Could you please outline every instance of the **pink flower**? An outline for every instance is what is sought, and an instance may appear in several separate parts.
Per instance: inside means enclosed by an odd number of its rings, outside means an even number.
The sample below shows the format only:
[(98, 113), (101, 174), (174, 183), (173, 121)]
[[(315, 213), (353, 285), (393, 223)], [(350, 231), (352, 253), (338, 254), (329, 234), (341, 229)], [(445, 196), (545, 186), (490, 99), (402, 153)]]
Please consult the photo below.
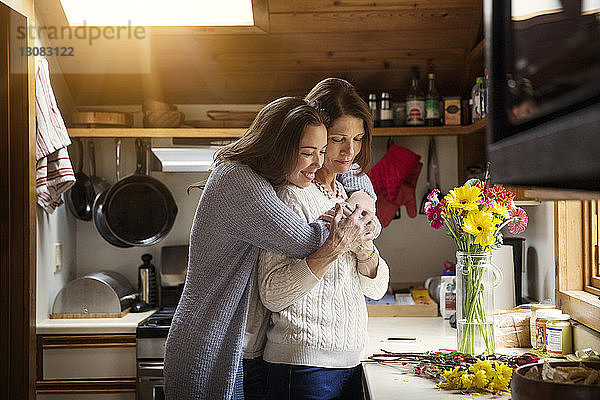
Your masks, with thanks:
[(430, 202), (436, 203), (439, 201), (437, 196), (441, 192), (437, 189), (433, 189), (427, 196), (427, 200)]
[(524, 232), (527, 226), (528, 222), (528, 218), (526, 212), (521, 208), (514, 208), (509, 211), (509, 216), (511, 220), (508, 224), (510, 234), (518, 234)]
[(444, 207), (444, 202), (439, 202), (432, 206), (430, 202), (427, 213), (428, 221), (433, 229), (439, 230), (443, 226), (444, 222), (444, 214), (445, 216)]
[(494, 206), (495, 202), (495, 200), (493, 199), (488, 199), (482, 198), (477, 201), (481, 203), (482, 203), (486, 209), (490, 209)]

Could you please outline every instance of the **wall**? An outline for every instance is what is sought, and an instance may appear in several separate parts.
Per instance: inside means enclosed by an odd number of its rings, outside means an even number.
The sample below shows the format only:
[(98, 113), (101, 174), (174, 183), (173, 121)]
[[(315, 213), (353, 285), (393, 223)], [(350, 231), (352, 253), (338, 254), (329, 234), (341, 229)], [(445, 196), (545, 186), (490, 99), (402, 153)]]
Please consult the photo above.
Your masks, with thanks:
[[(402, 217), (398, 220), (393, 220), (383, 231), (381, 235), (376, 241), (377, 247), (390, 266), (390, 282), (412, 282), (423, 281), (428, 277), (441, 274), (444, 260), (454, 260), (456, 248), (452, 240), (446, 236), (443, 230), (436, 231), (429, 226), (425, 215), (418, 214), (414, 219), (409, 218), (403, 206), (401, 210)], [(456, 136), (435, 138), (439, 165), (441, 190), (445, 193), (458, 184), (457, 179), (457, 140)], [(401, 137), (394, 139), (395, 144), (405, 147), (420, 155), (423, 165), (416, 188), (417, 209), (427, 188), (426, 177), (428, 142), (429, 137)], [(373, 164), (385, 154), (387, 143), (387, 138), (374, 138), (373, 145)]]
[[(196, 190), (189, 195), (185, 191), (189, 184), (206, 178), (206, 173), (166, 173), (154, 172), (153, 176), (167, 185), (176, 200), (179, 210), (174, 227), (167, 237), (158, 245), (142, 248), (120, 249), (109, 244), (99, 235), (92, 222), (75, 221), (77, 244), (76, 242), (77, 277), (102, 269), (113, 269), (125, 275), (135, 287), (137, 280), (137, 268), (141, 263), (141, 254), (152, 253), (155, 265), (159, 264), (160, 250), (163, 245), (178, 245), (188, 243), (189, 232), (200, 193)], [(434, 230), (428, 227), (425, 216), (419, 215), (414, 219), (410, 219), (403, 210), (403, 218), (394, 221), (384, 229), (376, 244), (390, 265), (393, 281), (421, 281), (429, 276), (439, 274), (444, 260), (454, 257), (454, 246), (443, 232)], [(456, 137), (437, 138), (442, 188), (445, 192), (456, 184)], [(113, 139), (95, 139), (97, 168), (97, 173), (112, 183), (115, 179), (115, 147)], [(123, 142), (121, 176), (126, 176), (134, 171), (134, 139), (127, 139)], [(428, 141), (425, 137), (396, 139), (397, 144), (404, 146), (421, 155), (425, 164)], [(385, 152), (387, 138), (375, 138), (373, 148), (374, 161), (378, 160)], [(419, 204), (426, 187), (426, 174), (423, 168), (416, 191), (416, 197)]]

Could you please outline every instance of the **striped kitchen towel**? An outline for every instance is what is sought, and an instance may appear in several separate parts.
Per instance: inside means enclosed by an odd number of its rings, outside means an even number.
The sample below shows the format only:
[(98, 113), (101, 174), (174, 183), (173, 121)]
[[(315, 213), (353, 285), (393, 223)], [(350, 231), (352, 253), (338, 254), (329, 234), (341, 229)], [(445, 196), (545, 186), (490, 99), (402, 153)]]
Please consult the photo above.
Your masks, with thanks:
[(51, 87), (48, 64), (44, 58), (36, 58), (36, 114), (37, 124), (36, 147), (36, 181), (37, 203), (49, 213), (53, 213), (56, 208), (63, 202), (61, 195), (73, 185), (75, 181), (74, 174), (67, 149), (71, 142)]

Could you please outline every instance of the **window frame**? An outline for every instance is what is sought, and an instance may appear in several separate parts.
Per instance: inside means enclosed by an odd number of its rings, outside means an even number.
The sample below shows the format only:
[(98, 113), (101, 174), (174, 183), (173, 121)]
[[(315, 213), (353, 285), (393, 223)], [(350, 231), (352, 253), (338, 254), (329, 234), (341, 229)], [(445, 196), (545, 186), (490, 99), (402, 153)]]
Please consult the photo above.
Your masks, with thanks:
[(585, 263), (584, 290), (600, 297), (600, 240), (599, 236), (600, 226), (599, 214), (600, 204), (598, 200), (588, 201), (584, 208), (584, 235)]
[(581, 201), (569, 200), (555, 202), (555, 274), (555, 296), (557, 305), (575, 320), (595, 330), (600, 332), (600, 291), (591, 285), (593, 276), (592, 271), (597, 272), (597, 264), (593, 265), (592, 261), (598, 252), (591, 244), (594, 237), (597, 243), (597, 231), (595, 238), (592, 230), (593, 211), (598, 209), (598, 201)]

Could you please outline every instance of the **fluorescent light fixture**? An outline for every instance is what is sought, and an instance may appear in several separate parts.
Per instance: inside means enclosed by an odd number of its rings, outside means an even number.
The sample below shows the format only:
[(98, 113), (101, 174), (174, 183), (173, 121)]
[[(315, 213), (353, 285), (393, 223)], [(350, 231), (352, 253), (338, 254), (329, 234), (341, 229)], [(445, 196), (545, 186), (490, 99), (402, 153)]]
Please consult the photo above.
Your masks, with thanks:
[(69, 24), (73, 26), (210, 26), (250, 26), (254, 24), (251, 0), (220, 0), (216, 1), (198, 0), (60, 0)]
[(511, 8), (512, 20), (523, 20), (546, 14), (556, 13), (562, 11), (562, 5), (560, 0), (511, 0)]
[(172, 147), (152, 147), (152, 151), (158, 159), (160, 163), (162, 172), (204, 172), (208, 171), (213, 163), (215, 153), (221, 147), (213, 146), (202, 146), (194, 147), (193, 146), (180, 148)]

